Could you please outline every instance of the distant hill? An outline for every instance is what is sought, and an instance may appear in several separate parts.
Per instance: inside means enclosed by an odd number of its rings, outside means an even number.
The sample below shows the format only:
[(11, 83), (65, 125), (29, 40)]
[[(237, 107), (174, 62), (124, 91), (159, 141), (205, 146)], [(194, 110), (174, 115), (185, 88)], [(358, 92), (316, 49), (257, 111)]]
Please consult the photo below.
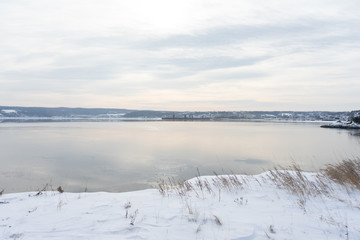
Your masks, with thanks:
[(68, 118), (81, 116), (88, 117), (92, 117), (110, 115), (123, 115), (130, 112), (134, 110), (122, 109), (116, 109), (94, 108), (68, 108), (62, 107), (56, 108), (34, 107), (18, 107), (4, 106), (0, 106), (0, 116), (5, 117), (43, 117), (47, 118), (52, 117), (61, 117)]
[(125, 114), (123, 117), (128, 118), (161, 118), (165, 116), (175, 114), (175, 112), (161, 111), (142, 110), (137, 110), (139, 111), (133, 111)]
[(215, 121), (260, 120), (275, 120), (298, 121), (346, 121), (350, 119), (357, 119), (360, 115), (360, 111), (344, 112), (313, 111), (305, 112), (283, 111), (214, 111), (194, 112), (188, 111), (184, 112), (176, 111), (135, 110), (123, 109), (101, 108), (72, 108), (60, 107), (56, 108), (36, 107), (22, 107), (0, 106), (0, 118), (3, 121), (11, 121), (12, 118), (19, 119), (29, 118), (33, 119), (40, 118), (53, 118), (73, 119), (77, 118), (84, 119), (96, 119), (100, 120), (105, 119), (118, 119), (131, 120), (135, 118), (140, 119), (160, 119), (166, 117), (166, 118), (183, 119), (210, 119)]

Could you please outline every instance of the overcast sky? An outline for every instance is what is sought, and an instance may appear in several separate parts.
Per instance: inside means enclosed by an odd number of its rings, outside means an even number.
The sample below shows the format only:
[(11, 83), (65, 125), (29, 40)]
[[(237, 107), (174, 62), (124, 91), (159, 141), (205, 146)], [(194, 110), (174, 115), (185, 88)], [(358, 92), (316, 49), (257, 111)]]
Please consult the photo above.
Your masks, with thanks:
[(0, 0), (0, 105), (20, 106), (69, 107), (94, 107), (167, 110), (351, 110), (360, 108), (360, 0), (172, 0)]

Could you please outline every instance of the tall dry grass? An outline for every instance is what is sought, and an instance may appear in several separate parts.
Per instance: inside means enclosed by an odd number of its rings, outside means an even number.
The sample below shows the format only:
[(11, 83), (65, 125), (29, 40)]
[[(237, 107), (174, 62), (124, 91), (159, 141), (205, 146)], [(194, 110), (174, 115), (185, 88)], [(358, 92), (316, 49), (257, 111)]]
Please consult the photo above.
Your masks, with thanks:
[(345, 160), (337, 164), (329, 164), (323, 169), (320, 172), (321, 175), (326, 177), (334, 182), (343, 186), (347, 188), (348, 189), (355, 189), (360, 190), (360, 158), (349, 160), (351, 159)]
[[(284, 168), (275, 168), (267, 172), (263, 177), (262, 182), (272, 182), (277, 188), (288, 191), (290, 193), (299, 197), (299, 201), (303, 206), (308, 198), (321, 195), (325, 195), (329, 196), (333, 190), (334, 183), (341, 187), (345, 187), (347, 191), (352, 190), (360, 190), (360, 158), (350, 160), (344, 160), (336, 164), (328, 164), (318, 172), (310, 175), (302, 170), (299, 165), (294, 163), (290, 167)], [(214, 172), (213, 178), (206, 178), (200, 177), (199, 171), (197, 177), (190, 181), (177, 181), (173, 178), (168, 178), (167, 180), (161, 179), (158, 184), (158, 188), (161, 194), (166, 195), (173, 191), (181, 196), (186, 196), (188, 192), (195, 192), (196, 196), (200, 197), (204, 197), (204, 192), (215, 195), (225, 190), (231, 192), (243, 189), (247, 182), (246, 177), (233, 174), (224, 175), (220, 175)], [(258, 179), (254, 179), (260, 183)]]
[(168, 195), (173, 192), (174, 192), (181, 196), (186, 196), (188, 192), (193, 192), (197, 195), (195, 196), (204, 198), (205, 194), (209, 194), (216, 195), (220, 191), (226, 190), (232, 192), (230, 191), (235, 191), (238, 189), (242, 189), (244, 184), (247, 182), (242, 178), (234, 174), (220, 175), (214, 172), (214, 177), (210, 178), (205, 178), (201, 177), (198, 170), (198, 175), (190, 181), (182, 181), (176, 180), (172, 177), (168, 177), (167, 179), (160, 179), (158, 182), (157, 187), (159, 191), (162, 195)]
[(291, 193), (296, 195), (302, 198), (305, 198), (318, 195), (320, 190), (319, 189), (316, 181), (310, 180), (308, 178), (303, 172), (299, 165), (294, 164), (288, 168), (284, 169), (275, 168), (272, 170), (268, 171), (267, 177), (264, 181), (270, 180), (272, 182), (280, 189), (284, 189)]

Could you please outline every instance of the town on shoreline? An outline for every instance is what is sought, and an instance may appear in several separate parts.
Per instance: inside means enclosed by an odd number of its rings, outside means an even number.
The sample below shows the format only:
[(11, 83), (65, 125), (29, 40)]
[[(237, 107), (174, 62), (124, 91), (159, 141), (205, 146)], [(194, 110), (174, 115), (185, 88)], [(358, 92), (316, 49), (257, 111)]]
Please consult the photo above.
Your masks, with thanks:
[(58, 108), (28, 107), (22, 107), (0, 106), (0, 121), (7, 121), (20, 119), (59, 120), (63, 119), (84, 120), (90, 119), (97, 120), (154, 120), (177, 121), (220, 121), (265, 120), (307, 121), (332, 121), (349, 122), (360, 116), (360, 110), (352, 111), (335, 112), (327, 111), (166, 111), (144, 110), (115, 109), (109, 108), (66, 108), (62, 107)]

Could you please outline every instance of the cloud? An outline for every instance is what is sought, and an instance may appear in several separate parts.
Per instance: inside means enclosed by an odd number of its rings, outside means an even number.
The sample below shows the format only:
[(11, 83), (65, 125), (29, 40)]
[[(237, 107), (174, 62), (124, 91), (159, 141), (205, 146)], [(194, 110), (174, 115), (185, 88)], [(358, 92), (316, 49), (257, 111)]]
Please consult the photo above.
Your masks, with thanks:
[(252, 65), (259, 61), (265, 59), (265, 57), (261, 58), (248, 58), (238, 59), (229, 57), (225, 57), (219, 56), (220, 57), (192, 58), (181, 58), (169, 59), (163, 62), (166, 64), (173, 65), (178, 67), (195, 71), (210, 70), (229, 68), (245, 66)]
[[(216, 76), (218, 76), (217, 81), (226, 81), (229, 77), (229, 73), (233, 72), (227, 69), (235, 68), (239, 68), (256, 64), (258, 62), (266, 59), (266, 57), (252, 57), (240, 59), (229, 57), (218, 57), (192, 58), (185, 58), (163, 59), (159, 61), (159, 65), (166, 66), (166, 70), (163, 71), (157, 74), (160, 78), (165, 79), (174, 79), (186, 77), (195, 75), (202, 72), (211, 71), (213, 72), (218, 69), (227, 71), (227, 74), (223, 74), (220, 78), (218, 73), (208, 78), (204, 81), (199, 78), (192, 81), (195, 86), (197, 81), (202, 83), (206, 82), (210, 83), (216, 81)], [(243, 73), (241, 74), (237, 74), (237, 79), (260, 76), (260, 74)], [(234, 78), (235, 75), (233, 75), (229, 78)], [(185, 82), (183, 84), (187, 85)]]
[[(195, 33), (189, 34), (173, 35), (166, 38), (154, 39), (150, 39), (146, 41), (135, 43), (135, 46), (146, 49), (156, 49), (181, 47), (188, 48), (199, 48), (201, 49), (213, 47), (225, 46), (229, 47), (233, 45), (255, 40), (263, 40), (275, 42), (282, 42), (296, 39), (297, 42), (321, 44), (325, 43), (334, 44), (345, 41), (348, 42), (354, 42), (358, 40), (360, 36), (357, 31), (346, 31), (346, 29), (355, 29), (357, 24), (350, 22), (343, 21), (304, 19), (298, 19), (294, 22), (257, 24), (224, 26), (205, 29)], [(317, 41), (313, 42), (314, 38)]]
[(34, 80), (45, 79), (49, 80), (54, 79), (66, 81), (80, 80), (87, 81), (112, 78), (110, 77), (115, 73), (115, 67), (111, 66), (102, 66), (96, 65), (98, 66), (80, 67), (63, 67), (55, 69), (50, 70), (36, 71), (11, 71), (2, 73), (2, 76), (8, 79), (12, 79), (17, 80), (25, 79)]
[[(357, 93), (360, 89), (358, 78), (359, 72), (357, 64), (360, 60), (360, 23), (360, 7), (358, 1), (346, 0), (339, 2), (301, 0), (293, 2), (282, 0), (274, 2), (259, 0), (254, 1), (212, 0), (206, 2), (198, 0), (172, 1), (156, 0), (151, 2), (136, 0), (131, 2), (110, 0), (105, 2), (79, 0), (55, 2), (44, 1), (5, 1), (0, 2), (0, 30), (2, 34), (0, 41), (0, 100), (3, 104), (24, 103), (32, 105), (44, 104), (80, 107), (85, 106), (87, 101), (105, 107), (122, 107), (127, 104), (134, 108), (165, 108), (171, 110), (199, 107), (240, 110), (244, 106), (260, 109), (315, 110), (338, 108), (343, 104), (345, 110), (351, 110), (356, 104)], [(39, 101), (39, 96), (47, 97), (47, 101)]]

